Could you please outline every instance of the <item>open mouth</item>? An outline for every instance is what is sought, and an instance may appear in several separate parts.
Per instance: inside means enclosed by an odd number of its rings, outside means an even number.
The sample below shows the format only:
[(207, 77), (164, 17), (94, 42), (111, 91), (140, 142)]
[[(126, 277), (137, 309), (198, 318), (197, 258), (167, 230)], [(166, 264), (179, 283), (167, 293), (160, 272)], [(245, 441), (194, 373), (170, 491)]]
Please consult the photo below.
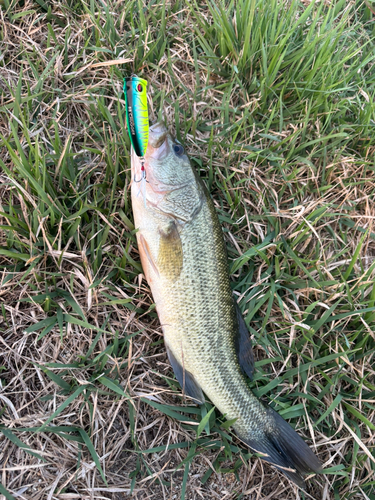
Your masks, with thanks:
[(157, 123), (151, 126), (149, 130), (149, 144), (155, 149), (156, 149), (160, 148), (163, 144), (165, 142), (168, 131), (164, 123), (162, 122), (157, 122)]

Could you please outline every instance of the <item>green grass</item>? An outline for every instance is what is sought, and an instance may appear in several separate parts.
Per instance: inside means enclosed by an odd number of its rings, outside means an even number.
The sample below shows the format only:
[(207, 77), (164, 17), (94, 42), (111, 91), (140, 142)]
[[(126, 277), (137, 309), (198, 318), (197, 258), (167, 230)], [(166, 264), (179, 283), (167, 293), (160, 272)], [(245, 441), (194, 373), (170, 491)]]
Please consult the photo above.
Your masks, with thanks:
[(242, 447), (218, 412), (208, 403), (200, 409), (184, 400), (167, 362), (154, 305), (141, 271), (129, 196), (130, 174), (129, 141), (124, 119), (123, 76), (135, 72), (149, 81), (150, 117), (164, 116), (209, 187), (224, 229), (233, 287), (255, 344), (256, 372), (251, 387), (311, 442), (326, 467), (326, 475), (309, 481), (308, 494), (321, 499), (328, 480), (326, 499), (375, 498), (375, 371), (375, 230), (373, 226), (375, 124), (374, 13), (363, 2), (279, 2), (275, 0), (187, 2), (50, 1), (22, 2), (0, 0), (3, 23), (0, 27), (0, 340), (0, 462), (4, 464), (0, 493), (10, 499), (24, 491), (26, 496), (70, 493), (104, 499), (133, 494), (138, 498), (181, 498), (212, 498), (228, 490), (228, 500), (257, 495), (295, 499), (295, 488)]

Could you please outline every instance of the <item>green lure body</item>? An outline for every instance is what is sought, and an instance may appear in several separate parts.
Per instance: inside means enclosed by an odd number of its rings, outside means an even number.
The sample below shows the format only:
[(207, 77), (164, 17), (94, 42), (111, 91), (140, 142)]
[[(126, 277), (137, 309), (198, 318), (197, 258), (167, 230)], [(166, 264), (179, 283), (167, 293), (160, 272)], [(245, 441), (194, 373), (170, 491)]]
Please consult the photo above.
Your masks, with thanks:
[(133, 76), (124, 78), (124, 90), (126, 106), (126, 117), (129, 135), (135, 152), (138, 157), (143, 158), (145, 154), (148, 144), (149, 126), (147, 100), (147, 81), (136, 76)]

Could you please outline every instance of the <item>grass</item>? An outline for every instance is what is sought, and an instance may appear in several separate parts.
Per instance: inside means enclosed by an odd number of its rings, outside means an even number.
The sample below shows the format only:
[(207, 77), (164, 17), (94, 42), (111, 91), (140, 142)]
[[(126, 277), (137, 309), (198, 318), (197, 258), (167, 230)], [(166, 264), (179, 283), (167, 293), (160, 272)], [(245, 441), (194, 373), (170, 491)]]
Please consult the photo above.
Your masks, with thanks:
[[(1, 475), (0, 494), (8, 498), (133, 498), (308, 499), (375, 499), (375, 355), (375, 237), (373, 200), (375, 192), (375, 124), (374, 14), (370, 3), (334, 1), (330, 3), (267, 0), (207, 1), (84, 1), (0, 0), (0, 333), (0, 453)], [(227, 244), (233, 287), (253, 339), (257, 371), (251, 387), (258, 396), (267, 399), (311, 444), (326, 467), (326, 474), (309, 480), (307, 492), (300, 491), (242, 446), (210, 403), (201, 408), (184, 399), (167, 361), (160, 329), (149, 288), (142, 277), (129, 196), (130, 172), (129, 141), (124, 122), (123, 76), (135, 72), (149, 81), (150, 117), (163, 116), (186, 148), (213, 196)]]

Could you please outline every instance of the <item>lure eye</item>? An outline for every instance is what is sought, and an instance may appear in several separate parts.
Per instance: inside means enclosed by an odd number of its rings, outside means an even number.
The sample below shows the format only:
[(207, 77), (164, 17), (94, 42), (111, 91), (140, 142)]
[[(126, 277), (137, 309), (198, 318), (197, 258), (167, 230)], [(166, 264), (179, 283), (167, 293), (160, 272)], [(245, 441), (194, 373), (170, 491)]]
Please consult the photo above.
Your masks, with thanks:
[(181, 156), (184, 154), (184, 147), (182, 145), (178, 144), (174, 144), (173, 146), (173, 150), (176, 155), (180, 157)]
[(138, 92), (142, 92), (143, 88), (144, 87), (140, 84), (137, 85), (137, 90)]

